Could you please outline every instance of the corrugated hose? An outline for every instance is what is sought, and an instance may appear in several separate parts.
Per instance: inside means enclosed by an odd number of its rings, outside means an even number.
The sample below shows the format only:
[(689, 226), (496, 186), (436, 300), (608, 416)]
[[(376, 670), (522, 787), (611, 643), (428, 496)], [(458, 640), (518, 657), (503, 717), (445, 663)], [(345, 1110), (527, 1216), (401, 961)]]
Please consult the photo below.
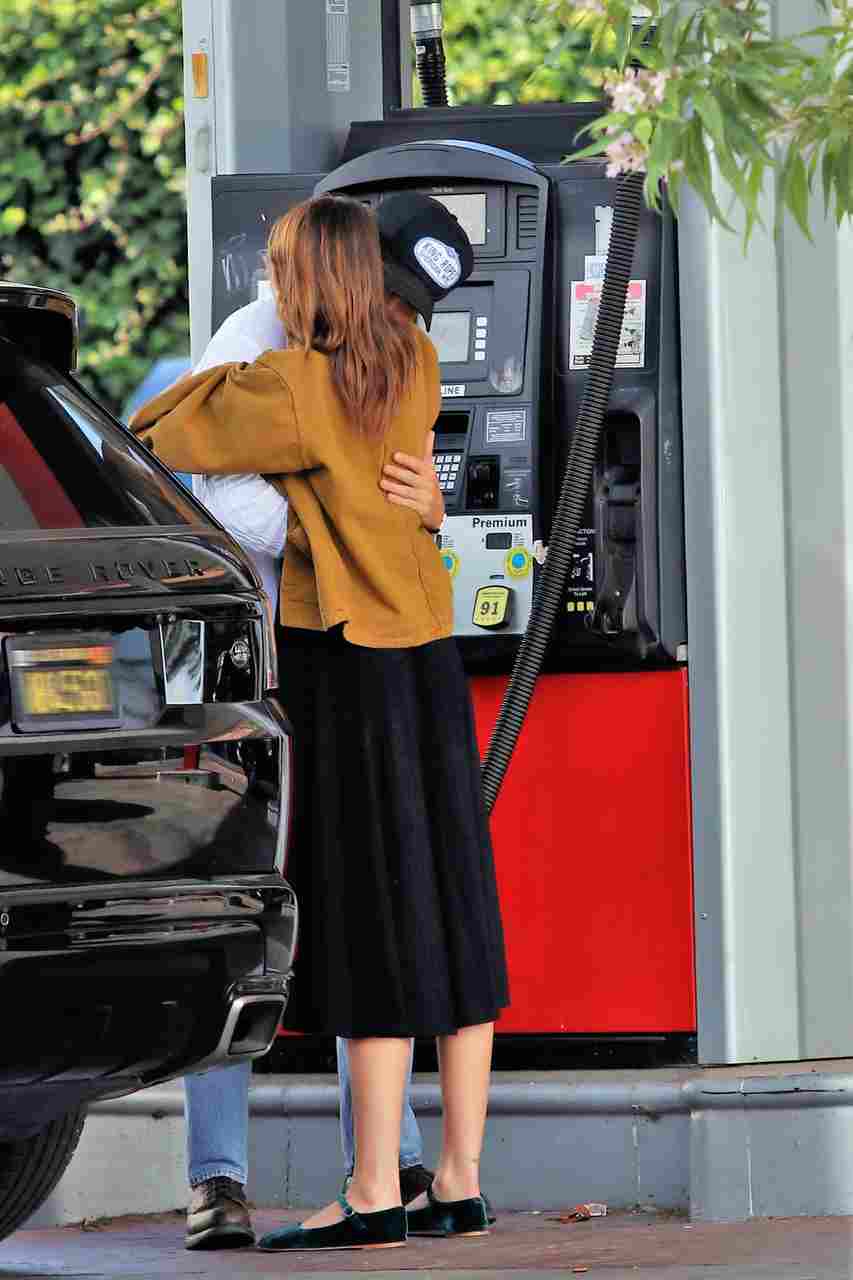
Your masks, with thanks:
[(481, 771), (481, 782), (486, 811), (491, 814), (519, 737), (543, 662), (566, 584), (582, 516), (587, 502), (614, 375), (642, 207), (644, 175), (631, 173), (620, 180), (616, 196), (609, 248), (587, 381), (554, 514), (546, 560), (540, 574), (527, 627), (518, 652)]

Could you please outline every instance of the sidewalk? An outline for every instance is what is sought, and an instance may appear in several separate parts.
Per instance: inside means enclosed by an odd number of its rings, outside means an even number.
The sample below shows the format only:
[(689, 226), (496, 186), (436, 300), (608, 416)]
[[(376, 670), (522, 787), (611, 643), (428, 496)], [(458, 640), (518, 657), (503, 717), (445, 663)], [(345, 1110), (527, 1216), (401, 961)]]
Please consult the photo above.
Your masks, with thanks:
[[(377, 1280), (410, 1271), (445, 1274), (446, 1280), (460, 1280), (474, 1272), (508, 1275), (516, 1280), (548, 1270), (612, 1280), (849, 1280), (853, 1258), (853, 1218), (802, 1218), (754, 1221), (738, 1224), (689, 1224), (682, 1218), (622, 1213), (583, 1223), (559, 1223), (552, 1212), (503, 1214), (489, 1236), (452, 1240), (412, 1240), (404, 1249), (300, 1254), (285, 1257), (248, 1251), (213, 1253), (186, 1252), (183, 1248), (183, 1214), (171, 1213), (45, 1230), (22, 1231), (0, 1244), (0, 1280), (69, 1276), (79, 1280), (137, 1277), (185, 1276), (250, 1280), (254, 1277), (289, 1277), (373, 1273)], [(260, 1232), (286, 1219), (297, 1220), (302, 1214), (263, 1210), (253, 1215)]]

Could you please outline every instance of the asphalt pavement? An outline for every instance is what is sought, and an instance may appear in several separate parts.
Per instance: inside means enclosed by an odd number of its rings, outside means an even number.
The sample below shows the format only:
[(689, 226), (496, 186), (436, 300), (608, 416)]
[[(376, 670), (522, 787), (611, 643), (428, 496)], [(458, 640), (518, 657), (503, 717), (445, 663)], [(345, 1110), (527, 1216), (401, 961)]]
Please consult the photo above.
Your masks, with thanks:
[[(0, 1244), (0, 1280), (71, 1277), (75, 1280), (127, 1280), (168, 1276), (239, 1280), (286, 1275), (290, 1279), (371, 1274), (374, 1280), (385, 1280), (412, 1271), (440, 1275), (442, 1280), (462, 1280), (484, 1274), (521, 1280), (547, 1271), (607, 1280), (848, 1280), (853, 1274), (853, 1218), (755, 1220), (739, 1224), (692, 1224), (679, 1217), (622, 1212), (585, 1222), (561, 1221), (557, 1212), (503, 1214), (489, 1236), (450, 1240), (411, 1240), (404, 1248), (279, 1256), (249, 1251), (206, 1253), (184, 1251), (182, 1212), (88, 1223), (81, 1226), (19, 1232)], [(304, 1215), (263, 1209), (254, 1213), (255, 1227), (262, 1231), (286, 1219), (295, 1220)]]

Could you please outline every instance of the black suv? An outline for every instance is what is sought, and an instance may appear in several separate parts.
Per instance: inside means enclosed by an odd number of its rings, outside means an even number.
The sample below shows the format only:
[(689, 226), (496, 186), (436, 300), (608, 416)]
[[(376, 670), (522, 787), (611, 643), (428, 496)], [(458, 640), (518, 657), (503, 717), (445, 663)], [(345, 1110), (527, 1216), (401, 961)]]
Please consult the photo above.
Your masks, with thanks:
[(86, 1104), (195, 1069), (257, 1056), (270, 1047), (286, 1002), (296, 934), (296, 900), (283, 877), (289, 820), (291, 752), (286, 719), (268, 692), (276, 686), (269, 610), (252, 567), (238, 548), (160, 463), (98, 405), (73, 376), (77, 329), (74, 302), (63, 293), (0, 283), (0, 1012), (0, 1237), (26, 1219), (56, 1184), (79, 1138)]

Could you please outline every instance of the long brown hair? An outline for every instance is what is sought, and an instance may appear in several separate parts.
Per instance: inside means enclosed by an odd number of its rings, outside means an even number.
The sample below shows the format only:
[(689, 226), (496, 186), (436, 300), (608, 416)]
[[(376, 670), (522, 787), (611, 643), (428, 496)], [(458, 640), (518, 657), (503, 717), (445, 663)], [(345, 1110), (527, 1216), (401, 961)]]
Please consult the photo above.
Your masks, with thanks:
[(357, 428), (372, 436), (380, 436), (387, 430), (413, 377), (417, 360), (417, 341), (412, 325), (394, 318), (385, 293), (379, 235), (372, 212), (358, 201), (344, 197), (319, 196), (295, 207), (275, 222), (269, 237), (268, 256), (278, 311), (291, 346), (325, 353), (330, 359), (333, 382), (343, 406)]

